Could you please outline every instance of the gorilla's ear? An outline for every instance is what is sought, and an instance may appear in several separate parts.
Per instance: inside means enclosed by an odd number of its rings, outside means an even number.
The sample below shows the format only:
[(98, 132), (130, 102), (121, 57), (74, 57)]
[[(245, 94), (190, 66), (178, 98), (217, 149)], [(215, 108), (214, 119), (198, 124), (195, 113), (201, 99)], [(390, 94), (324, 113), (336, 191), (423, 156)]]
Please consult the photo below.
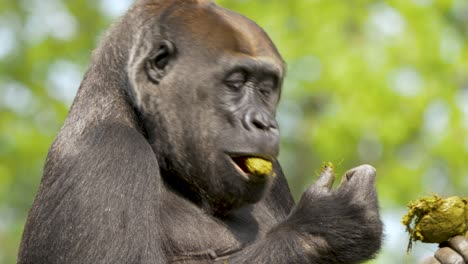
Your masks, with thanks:
[(167, 40), (163, 40), (159, 45), (154, 55), (150, 57), (146, 65), (146, 69), (148, 76), (151, 80), (157, 84), (159, 83), (166, 73), (167, 67), (169, 63), (173, 58), (175, 54), (175, 45), (171, 42)]

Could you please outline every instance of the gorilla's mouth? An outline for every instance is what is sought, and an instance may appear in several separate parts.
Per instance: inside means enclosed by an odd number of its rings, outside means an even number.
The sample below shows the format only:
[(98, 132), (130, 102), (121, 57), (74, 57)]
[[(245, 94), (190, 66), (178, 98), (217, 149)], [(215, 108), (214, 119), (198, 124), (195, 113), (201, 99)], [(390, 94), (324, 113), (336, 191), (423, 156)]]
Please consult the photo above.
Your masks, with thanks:
[(251, 179), (252, 177), (259, 178), (264, 178), (270, 176), (272, 173), (272, 162), (264, 158), (256, 156), (232, 156), (231, 158), (235, 168), (239, 171), (241, 175), (247, 179)]

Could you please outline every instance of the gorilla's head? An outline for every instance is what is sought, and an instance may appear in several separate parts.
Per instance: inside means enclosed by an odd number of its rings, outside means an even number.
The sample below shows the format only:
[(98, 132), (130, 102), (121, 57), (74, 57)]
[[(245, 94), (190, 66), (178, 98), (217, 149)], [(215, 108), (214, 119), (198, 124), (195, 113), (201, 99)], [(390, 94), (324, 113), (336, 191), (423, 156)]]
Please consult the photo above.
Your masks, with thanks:
[(245, 204), (257, 202), (269, 187), (275, 173), (262, 177), (257, 177), (245, 169), (245, 158), (258, 157), (275, 163), (278, 154), (279, 130), (274, 116), (279, 99), (284, 70), (283, 60), (267, 35), (258, 25), (242, 16), (217, 6), (209, 1), (160, 1), (142, 0), (147, 3), (130, 12), (144, 17), (141, 34), (137, 36), (130, 55), (128, 70), (132, 89), (131, 93), (149, 140), (158, 159), (162, 177), (169, 186), (205, 208), (217, 214), (224, 214)]

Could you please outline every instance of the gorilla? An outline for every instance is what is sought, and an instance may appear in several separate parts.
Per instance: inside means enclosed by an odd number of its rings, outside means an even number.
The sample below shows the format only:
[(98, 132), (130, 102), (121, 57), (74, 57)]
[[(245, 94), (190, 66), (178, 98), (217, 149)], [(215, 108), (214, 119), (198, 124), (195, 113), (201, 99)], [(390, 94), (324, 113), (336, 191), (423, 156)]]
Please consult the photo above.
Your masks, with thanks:
[[(48, 154), (40, 187), (27, 220), (18, 257), (19, 264), (42, 263), (136, 263), (141, 264), (194, 263), (358, 263), (372, 258), (381, 247), (382, 229), (374, 183), (375, 171), (371, 166), (364, 165), (346, 172), (338, 189), (332, 189), (333, 179), (331, 173), (323, 173), (316, 183), (304, 192), (296, 206), (277, 160), (278, 152), (279, 130), (275, 115), (285, 71), (285, 63), (267, 34), (255, 23), (238, 14), (222, 8), (207, 0), (139, 0), (110, 30), (95, 52), (64, 125), (52, 145)], [(254, 157), (272, 165), (272, 172), (259, 175), (246, 169), (246, 161)]]

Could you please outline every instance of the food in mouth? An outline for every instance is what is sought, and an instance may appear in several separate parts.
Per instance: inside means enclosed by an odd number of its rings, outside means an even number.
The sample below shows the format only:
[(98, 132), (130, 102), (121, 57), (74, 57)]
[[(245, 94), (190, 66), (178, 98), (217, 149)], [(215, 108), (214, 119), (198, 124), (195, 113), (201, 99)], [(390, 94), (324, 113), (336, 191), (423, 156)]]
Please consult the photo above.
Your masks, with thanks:
[(248, 156), (242, 156), (240, 157), (234, 157), (232, 158), (234, 162), (240, 170), (244, 173), (249, 175), (253, 175), (259, 177), (266, 177), (272, 174), (272, 172), (273, 166), (271, 161), (263, 159), (263, 158)]

